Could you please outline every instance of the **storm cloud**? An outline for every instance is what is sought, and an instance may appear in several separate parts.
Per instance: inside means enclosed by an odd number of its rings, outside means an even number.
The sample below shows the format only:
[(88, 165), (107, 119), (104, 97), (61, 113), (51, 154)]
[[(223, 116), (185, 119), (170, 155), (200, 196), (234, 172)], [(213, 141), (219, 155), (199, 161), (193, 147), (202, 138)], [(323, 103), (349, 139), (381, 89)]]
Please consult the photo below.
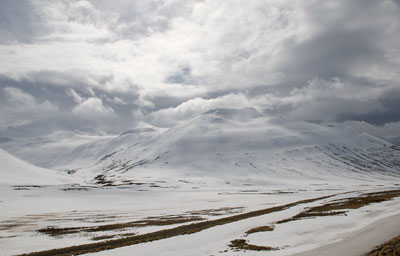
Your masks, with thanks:
[(400, 121), (400, 1), (385, 0), (291, 1), (284, 0), (224, 1), (149, 0), (85, 1), (18, 1), (6, 0), (0, 2), (0, 137), (34, 136), (61, 130), (96, 133), (120, 133), (133, 127), (148, 126), (170, 127), (211, 109), (221, 107), (253, 107), (266, 114), (287, 116), (313, 122), (345, 122), (382, 138), (397, 142), (400, 135), (395, 128)]

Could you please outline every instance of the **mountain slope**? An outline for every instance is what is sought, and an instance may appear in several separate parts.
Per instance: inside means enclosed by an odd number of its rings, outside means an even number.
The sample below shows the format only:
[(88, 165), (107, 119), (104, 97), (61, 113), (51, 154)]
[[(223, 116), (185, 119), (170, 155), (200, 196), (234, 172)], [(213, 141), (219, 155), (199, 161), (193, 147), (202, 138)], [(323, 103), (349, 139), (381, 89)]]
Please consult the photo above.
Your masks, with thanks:
[(38, 167), (23, 161), (11, 155), (4, 150), (0, 149), (0, 183), (3, 184), (26, 185), (46, 185), (61, 184), (65, 178), (55, 172), (44, 168)]

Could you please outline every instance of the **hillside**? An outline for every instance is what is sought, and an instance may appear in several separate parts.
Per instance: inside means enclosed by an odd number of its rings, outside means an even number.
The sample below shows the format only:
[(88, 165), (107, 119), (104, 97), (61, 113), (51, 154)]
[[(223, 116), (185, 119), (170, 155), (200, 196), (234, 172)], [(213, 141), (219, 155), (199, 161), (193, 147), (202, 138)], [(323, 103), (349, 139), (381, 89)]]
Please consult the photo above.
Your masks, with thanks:
[[(36, 152), (11, 143), (4, 143), (18, 156), (32, 160), (38, 159), (36, 164), (60, 170), (82, 177), (91, 184), (108, 185), (121, 185), (142, 182), (144, 177), (153, 183), (161, 178), (178, 180), (183, 177), (195, 180), (206, 177), (212, 179), (212, 183), (237, 185), (252, 184), (265, 185), (317, 180), (321, 180), (346, 182), (346, 180), (364, 182), (390, 178), (400, 174), (400, 148), (392, 144), (340, 124), (323, 125), (283, 118), (270, 117), (259, 113), (254, 109), (218, 109), (207, 112), (188, 122), (166, 130), (153, 128), (131, 130), (118, 136), (100, 137), (82, 139), (82, 135), (73, 135), (68, 145), (56, 139), (35, 142), (41, 149), (40, 157)], [(50, 153), (51, 150), (60, 154)]]
[(23, 161), (11, 155), (4, 150), (0, 149), (0, 184), (25, 185), (49, 185), (60, 184), (69, 179), (67, 179), (58, 174), (54, 171), (39, 167), (33, 165)]

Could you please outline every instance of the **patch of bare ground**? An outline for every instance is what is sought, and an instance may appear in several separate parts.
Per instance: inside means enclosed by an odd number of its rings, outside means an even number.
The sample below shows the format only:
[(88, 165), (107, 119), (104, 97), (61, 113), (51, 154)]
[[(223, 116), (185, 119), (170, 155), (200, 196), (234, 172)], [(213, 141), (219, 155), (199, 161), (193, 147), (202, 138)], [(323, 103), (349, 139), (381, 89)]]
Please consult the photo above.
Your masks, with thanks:
[(13, 190), (30, 190), (34, 188), (43, 188), (47, 186), (37, 185), (18, 185), (16, 186), (12, 186)]
[(107, 240), (115, 238), (117, 238), (131, 236), (135, 235), (137, 233), (125, 233), (121, 234), (107, 235), (100, 236), (96, 236), (90, 239), (94, 241)]
[(357, 197), (354, 197), (336, 200), (332, 202), (322, 205), (309, 208), (302, 212), (290, 218), (284, 219), (277, 222), (277, 224), (284, 223), (305, 218), (316, 217), (321, 216), (344, 215), (351, 209), (357, 209), (370, 204), (374, 203), (378, 203), (390, 200), (396, 197), (400, 196), (400, 190), (393, 190), (389, 191), (377, 192), (363, 194)]
[(264, 192), (257, 190), (241, 190), (243, 191), (233, 192), (221, 192), (217, 194), (222, 195), (256, 195), (254, 194), (261, 195), (271, 195), (288, 194), (293, 194), (298, 192), (292, 191), (285, 191), (277, 190), (269, 192)]
[(221, 207), (223, 208), (213, 209), (208, 209), (202, 210), (190, 211), (187, 213), (194, 215), (199, 215), (216, 216), (220, 216), (224, 215), (240, 213), (243, 211), (244, 207)]
[(61, 248), (23, 254), (25, 256), (51, 256), (55, 255), (62, 256), (67, 256), (78, 255), (108, 250), (126, 246), (155, 241), (181, 235), (186, 235), (196, 233), (216, 226), (223, 225), (250, 218), (281, 211), (300, 204), (310, 203), (319, 200), (325, 199), (334, 196), (334, 195), (325, 196), (298, 201), (283, 205), (249, 212), (221, 218), (213, 220), (204, 221), (183, 225), (173, 228), (161, 230), (149, 233), (104, 241)]
[(400, 256), (400, 236), (397, 236), (389, 241), (379, 246), (378, 246), (373, 250), (365, 255), (366, 256)]
[(260, 251), (272, 251), (279, 250), (279, 248), (272, 247), (266, 246), (260, 246), (256, 245), (248, 244), (246, 240), (242, 239), (235, 239), (237, 240), (232, 240), (228, 247), (232, 248), (235, 251), (245, 250)]
[(204, 218), (197, 216), (164, 216), (160, 217), (151, 217), (141, 220), (123, 223), (116, 223), (96, 226), (82, 227), (65, 227), (63, 228), (50, 226), (36, 231), (56, 238), (60, 238), (63, 236), (71, 234), (77, 234), (99, 232), (109, 231), (124, 230), (130, 228), (152, 226), (164, 226), (183, 223), (187, 222), (198, 221), (204, 220)]
[(272, 226), (261, 226), (259, 227), (253, 228), (249, 230), (246, 232), (246, 236), (253, 233), (262, 232), (269, 232), (274, 230), (274, 227)]
[(88, 191), (92, 188), (94, 187), (86, 186), (81, 186), (79, 187), (69, 187), (61, 188), (61, 190), (66, 191)]
[(94, 241), (107, 240), (117, 237), (117, 235), (104, 235), (102, 236), (97, 236), (90, 239)]

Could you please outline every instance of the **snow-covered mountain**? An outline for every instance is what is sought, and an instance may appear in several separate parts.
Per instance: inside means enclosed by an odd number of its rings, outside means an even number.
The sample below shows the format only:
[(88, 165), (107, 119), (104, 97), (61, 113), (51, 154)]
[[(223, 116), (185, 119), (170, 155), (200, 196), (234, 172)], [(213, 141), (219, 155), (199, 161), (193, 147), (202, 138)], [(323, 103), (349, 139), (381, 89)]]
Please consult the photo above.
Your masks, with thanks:
[[(66, 135), (61, 133), (28, 141), (14, 141), (2, 143), (2, 147), (22, 158), (41, 166), (68, 172), (72, 176), (78, 176), (90, 183), (102, 185), (117, 185), (141, 183), (151, 180), (150, 184), (159, 184), (155, 181), (162, 179), (166, 183), (173, 177), (184, 177), (190, 185), (207, 183), (206, 179), (210, 178), (215, 182), (223, 184), (242, 185), (247, 183), (256, 184), (267, 184), (285, 182), (296, 182), (300, 180), (357, 180), (361, 182), (378, 179), (389, 179), (400, 174), (400, 148), (392, 144), (340, 124), (323, 125), (283, 118), (278, 118), (266, 116), (251, 108), (245, 109), (217, 109), (209, 111), (186, 123), (167, 129), (151, 128), (131, 130), (118, 136), (106, 137), (93, 137), (74, 134), (70, 134), (63, 140)], [(29, 143), (31, 147), (25, 147)]]
[(0, 148), (0, 184), (27, 185), (49, 185), (60, 184), (64, 182), (68, 182), (68, 179), (67, 179), (54, 171), (39, 167), (35, 166), (13, 156)]

